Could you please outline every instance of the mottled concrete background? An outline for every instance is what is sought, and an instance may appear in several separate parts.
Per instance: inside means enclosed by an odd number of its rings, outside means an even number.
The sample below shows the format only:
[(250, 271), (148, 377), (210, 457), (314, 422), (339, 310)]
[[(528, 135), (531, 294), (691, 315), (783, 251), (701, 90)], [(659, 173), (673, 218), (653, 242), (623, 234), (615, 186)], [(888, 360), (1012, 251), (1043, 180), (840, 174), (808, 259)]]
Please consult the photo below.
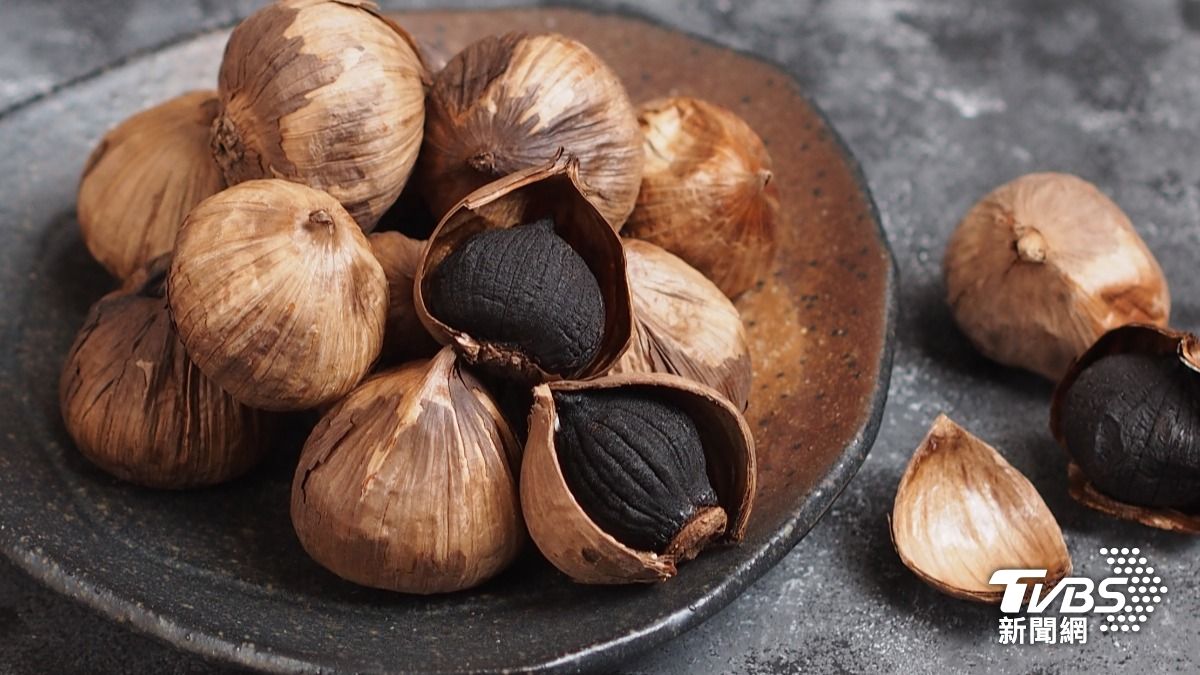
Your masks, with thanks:
[[(857, 478), (831, 512), (787, 558), (722, 613), (683, 637), (627, 665), (627, 673), (991, 670), (1041, 672), (1105, 670), (1198, 672), (1200, 548), (1195, 541), (1107, 519), (1076, 505), (1065, 496), (1064, 459), (1046, 433), (1048, 383), (983, 362), (955, 330), (942, 300), (940, 257), (946, 236), (973, 201), (995, 185), (1028, 170), (1051, 169), (1075, 172), (1099, 184), (1127, 210), (1159, 258), (1172, 284), (1177, 326), (1199, 329), (1200, 178), (1200, 0), (979, 0), (691, 0), (630, 3), (653, 15), (731, 46), (757, 51), (794, 71), (858, 154), (873, 188), (901, 268), (903, 317), (891, 396), (879, 442)], [(944, 598), (919, 583), (899, 564), (888, 539), (886, 517), (903, 466), (931, 420), (944, 410), (995, 445), (1038, 486), (1062, 524), (1080, 574), (1102, 576), (1099, 546), (1139, 546), (1152, 557), (1172, 588), (1141, 634), (1114, 638), (1093, 628), (1087, 646), (1009, 647), (996, 644), (997, 611)], [(0, 0), (0, 111), (180, 36), (229, 23), (259, 4), (253, 0)], [(182, 655), (47, 592), (4, 563), (0, 565), (0, 672), (208, 672), (217, 666)], [(500, 4), (495, 2), (383, 3), (389, 7)]]

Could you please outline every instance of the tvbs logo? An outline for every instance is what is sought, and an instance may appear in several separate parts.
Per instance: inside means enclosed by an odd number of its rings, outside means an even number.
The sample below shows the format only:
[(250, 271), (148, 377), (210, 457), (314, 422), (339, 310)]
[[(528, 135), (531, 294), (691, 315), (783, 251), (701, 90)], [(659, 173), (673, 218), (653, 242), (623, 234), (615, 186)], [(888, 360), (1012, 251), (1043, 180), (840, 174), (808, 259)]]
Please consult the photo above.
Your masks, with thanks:
[(1100, 627), (1101, 632), (1138, 632), (1161, 601), (1168, 588), (1138, 548), (1101, 548), (1100, 552), (1113, 573), (1098, 581), (1085, 577), (1065, 577), (1051, 587), (1046, 583), (1047, 569), (1001, 569), (992, 574), (989, 584), (1005, 586), (1000, 610), (1006, 614), (1041, 614), (1052, 608), (1059, 615), (1095, 614), (1106, 616)]

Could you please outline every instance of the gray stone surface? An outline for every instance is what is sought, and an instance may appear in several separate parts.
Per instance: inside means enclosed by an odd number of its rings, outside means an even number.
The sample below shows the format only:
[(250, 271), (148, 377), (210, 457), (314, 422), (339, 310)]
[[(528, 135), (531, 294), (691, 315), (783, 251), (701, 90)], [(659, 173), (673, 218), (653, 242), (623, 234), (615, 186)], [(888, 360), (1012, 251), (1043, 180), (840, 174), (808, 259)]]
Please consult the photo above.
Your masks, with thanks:
[[(1064, 457), (1045, 431), (1050, 384), (985, 362), (956, 331), (942, 300), (940, 258), (945, 239), (962, 213), (986, 190), (1020, 173), (1041, 169), (1072, 171), (1095, 182), (1127, 210), (1158, 257), (1172, 285), (1176, 326), (1200, 330), (1200, 284), (1194, 272), (1200, 251), (1200, 136), (1200, 3), (1195, 0), (1013, 0), (1006, 3), (951, 0), (687, 0), (639, 3), (647, 12), (731, 46), (755, 50), (793, 70), (857, 153), (873, 187), (901, 269), (903, 314), (891, 397), (878, 443), (860, 473), (829, 514), (794, 551), (731, 606), (692, 632), (626, 665), (627, 673), (787, 673), (818, 670), (943, 672), (953, 670), (1048, 672), (1097, 670), (1197, 672), (1200, 636), (1197, 546), (1194, 540), (1115, 521), (1085, 510), (1065, 497)], [(922, 585), (898, 562), (889, 542), (886, 519), (903, 466), (931, 420), (942, 410), (998, 447), (1039, 488), (1063, 526), (1078, 574), (1099, 577), (1105, 572), (1099, 546), (1138, 546), (1152, 558), (1171, 588), (1142, 634), (1116, 638), (1092, 628), (1087, 646), (1004, 646), (996, 643), (997, 610), (951, 600)], [(0, 0), (0, 111), (138, 52), (229, 21), (259, 4), (250, 0), (128, 1)], [(0, 563), (0, 672), (207, 672), (219, 667), (171, 650), (45, 591), (6, 563)], [(454, 6), (501, 3), (418, 3)]]

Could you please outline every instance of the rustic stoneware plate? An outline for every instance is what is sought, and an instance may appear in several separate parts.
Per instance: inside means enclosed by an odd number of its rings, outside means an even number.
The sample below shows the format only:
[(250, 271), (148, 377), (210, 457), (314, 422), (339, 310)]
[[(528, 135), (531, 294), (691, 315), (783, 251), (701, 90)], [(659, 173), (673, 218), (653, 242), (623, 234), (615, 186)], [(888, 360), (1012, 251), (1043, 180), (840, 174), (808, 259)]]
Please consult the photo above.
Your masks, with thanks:
[(633, 18), (545, 9), (399, 15), (434, 54), (449, 54), (476, 36), (505, 29), (556, 30), (581, 38), (616, 68), (636, 102), (669, 92), (700, 95), (741, 113), (769, 144), (784, 199), (784, 240), (769, 281), (739, 302), (752, 339), (756, 383), (748, 415), (760, 449), (759, 497), (746, 542), (687, 564), (677, 579), (659, 586), (610, 588), (573, 586), (531, 552), (512, 570), (478, 590), (434, 598), (409, 597), (353, 587), (324, 571), (303, 555), (287, 516), (290, 478), (305, 420), (291, 419), (269, 464), (228, 486), (193, 493), (163, 493), (126, 486), (86, 464), (64, 432), (56, 405), (56, 383), (62, 358), (89, 305), (114, 284), (84, 250), (74, 217), (74, 194), (82, 164), (102, 132), (136, 110), (188, 89), (212, 86), (226, 33), (203, 35), (99, 73), (0, 117), (0, 355), (0, 546), (16, 563), (55, 589), (181, 648), (267, 670), (478, 671), (598, 668), (676, 635), (720, 609), (784, 555), (818, 520), (861, 465), (877, 433), (889, 378), (895, 309), (895, 269), (865, 182), (846, 148), (788, 74), (763, 62)]

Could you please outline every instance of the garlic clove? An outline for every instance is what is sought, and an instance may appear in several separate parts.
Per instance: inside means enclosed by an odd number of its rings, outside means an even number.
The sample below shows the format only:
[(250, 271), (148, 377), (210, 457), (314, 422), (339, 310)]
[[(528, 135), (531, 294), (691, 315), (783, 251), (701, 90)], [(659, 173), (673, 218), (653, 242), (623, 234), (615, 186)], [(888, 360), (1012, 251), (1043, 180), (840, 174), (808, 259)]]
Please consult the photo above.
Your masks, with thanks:
[(380, 354), (388, 305), (387, 280), (360, 229), (335, 199), (325, 193), (283, 179), (241, 182), (202, 202), (190, 212), (180, 231), (168, 279), (168, 297), (172, 317), (183, 343), (200, 370), (236, 398), (254, 407), (271, 410), (297, 410), (325, 405), (348, 393), (370, 369)]
[(891, 517), (891, 532), (894, 545), (903, 563), (925, 582), (944, 593), (967, 600), (998, 603), (1006, 589), (988, 583), (996, 569), (1047, 569), (1047, 584), (1051, 586), (1071, 572), (1071, 560), (1058, 523), (1032, 484), (994, 449), (943, 415), (939, 416), (909, 462), (898, 488)]
[(425, 196), (436, 216), (442, 216), (469, 193), (509, 174), (541, 166), (562, 151), (578, 159), (580, 180), (591, 188), (596, 207), (614, 229), (620, 229), (633, 208), (641, 182), (643, 159), (640, 133), (633, 107), (617, 75), (583, 44), (561, 35), (511, 33), (483, 38), (454, 56), (434, 78), (427, 105), (427, 122), (418, 171)]
[(745, 121), (725, 108), (692, 97), (674, 97), (654, 100), (640, 105), (638, 112), (646, 163), (637, 203), (623, 233), (656, 244), (682, 258), (714, 282), (731, 299), (749, 289), (770, 267), (777, 247), (780, 205), (777, 181), (772, 180), (772, 163), (764, 143)]
[[(414, 303), (418, 316), (438, 342), (454, 345), (467, 362), (498, 374), (528, 382), (588, 377), (607, 371), (628, 347), (632, 331), (632, 309), (621, 241), (588, 198), (589, 191), (579, 183), (577, 161), (561, 154), (550, 163), (509, 176), (475, 191), (447, 214), (430, 238), (414, 280)], [(497, 306), (509, 308), (514, 297), (525, 302), (537, 316), (510, 316), (511, 321), (562, 320), (579, 325), (588, 335), (564, 334), (562, 345), (548, 339), (559, 335), (555, 330), (529, 343), (474, 334), (463, 325), (451, 325), (450, 317), (473, 311), (484, 295)], [(460, 265), (477, 271), (479, 279), (450, 282), (439, 275), (441, 267), (469, 246), (474, 238), (501, 230), (542, 227), (547, 219), (552, 225), (553, 245), (534, 247), (554, 255), (553, 260), (508, 262), (515, 259), (502, 255), (490, 256), (485, 245), (477, 265)], [(585, 293), (589, 287), (603, 305), (603, 318), (574, 322), (596, 299)], [(573, 281), (546, 287), (538, 265), (553, 263), (554, 272)], [(469, 297), (462, 297), (463, 307), (444, 308), (456, 298), (447, 289), (474, 288)], [(482, 316), (472, 322), (499, 332), (513, 327)], [(596, 284), (577, 284), (579, 258)], [(587, 342), (590, 359), (577, 360), (576, 339)], [(563, 241), (573, 252), (575, 266), (563, 265)], [(602, 322), (598, 345), (590, 345), (595, 322)], [(513, 289), (516, 282), (535, 284), (529, 288)], [(559, 315), (546, 318), (541, 314), (552, 309)], [(440, 315), (436, 303), (444, 303)], [(509, 267), (491, 269), (501, 263)]]
[(171, 324), (163, 287), (169, 260), (165, 255), (130, 276), (122, 288), (103, 297), (92, 307), (67, 356), (60, 379), (59, 398), (65, 426), (81, 452), (91, 462), (120, 479), (147, 487), (176, 489), (214, 485), (236, 477), (253, 467), (267, 452), (263, 415), (237, 402), (202, 373), (188, 357)]
[(950, 239), (943, 262), (948, 299), (959, 327), (984, 355), (1003, 364), (1024, 368), (1058, 381), (1072, 361), (1107, 330), (1130, 322), (1166, 325), (1171, 305), (1164, 273), (1121, 209), (1093, 185), (1069, 174), (1037, 173), (1023, 176), (994, 190), (969, 210)]
[[(755, 444), (744, 419), (717, 391), (674, 375), (639, 373), (611, 375), (587, 381), (561, 381), (536, 386), (521, 474), (521, 499), (527, 527), (534, 542), (548, 560), (577, 583), (612, 584), (662, 581), (675, 575), (678, 563), (693, 557), (714, 540), (740, 542), (750, 517), (756, 486)], [(641, 550), (625, 543), (603, 528), (588, 512), (604, 505), (585, 504), (589, 498), (570, 489), (558, 436), (566, 423), (558, 404), (562, 396), (601, 393), (621, 395), (636, 392), (683, 412), (694, 423), (702, 443), (707, 480), (715, 494), (719, 508), (698, 508), (685, 518), (686, 524), (675, 533), (669, 546), (660, 551)], [(603, 481), (614, 497), (625, 499), (618, 480)], [(654, 428), (625, 438), (636, 440), (656, 437)]]
[(193, 91), (169, 100), (130, 117), (105, 134), (88, 159), (80, 182), (77, 210), (83, 240), (90, 253), (113, 275), (124, 280), (159, 255), (170, 253), (178, 230), (190, 208), (225, 187), (222, 174), (208, 151), (208, 132), (220, 108), (215, 91)]
[(342, 578), (361, 585), (409, 593), (447, 593), (476, 586), (502, 571), (515, 559), (525, 540), (515, 473), (521, 450), (487, 390), (462, 365), (452, 350), (446, 347), (431, 360), (413, 362), (367, 379), (321, 419), (305, 445), (292, 484), (291, 521), (304, 548), (314, 560)]
[(368, 242), (387, 279), (388, 289), (388, 307), (383, 346), (383, 358), (390, 361), (401, 362), (417, 358), (428, 358), (437, 352), (440, 345), (428, 333), (417, 315), (413, 300), (413, 280), (426, 242), (410, 238), (398, 232), (373, 232), (368, 237)]
[(1054, 391), (1050, 425), (1052, 433), (1071, 459), (1068, 469), (1069, 491), (1075, 500), (1099, 512), (1161, 529), (1200, 534), (1200, 415), (1195, 403), (1200, 396), (1200, 341), (1194, 335), (1151, 325), (1127, 325), (1108, 332), (1074, 362)]
[(713, 283), (681, 259), (654, 244), (633, 239), (624, 239), (628, 274), (634, 309), (634, 334), (632, 344), (610, 372), (639, 372), (676, 374), (717, 389), (740, 410), (745, 410), (748, 404), (752, 379), (752, 372), (747, 337), (738, 310)]
[(242, 21), (231, 33), (218, 76), (222, 110), (210, 133), (212, 152), (230, 185), (250, 179), (283, 178), (324, 190), (338, 200), (367, 233), (399, 196), (413, 169), (423, 134), (425, 69), (413, 39), (393, 21), (379, 14), (373, 2), (358, 0), (283, 0), (269, 4)]

